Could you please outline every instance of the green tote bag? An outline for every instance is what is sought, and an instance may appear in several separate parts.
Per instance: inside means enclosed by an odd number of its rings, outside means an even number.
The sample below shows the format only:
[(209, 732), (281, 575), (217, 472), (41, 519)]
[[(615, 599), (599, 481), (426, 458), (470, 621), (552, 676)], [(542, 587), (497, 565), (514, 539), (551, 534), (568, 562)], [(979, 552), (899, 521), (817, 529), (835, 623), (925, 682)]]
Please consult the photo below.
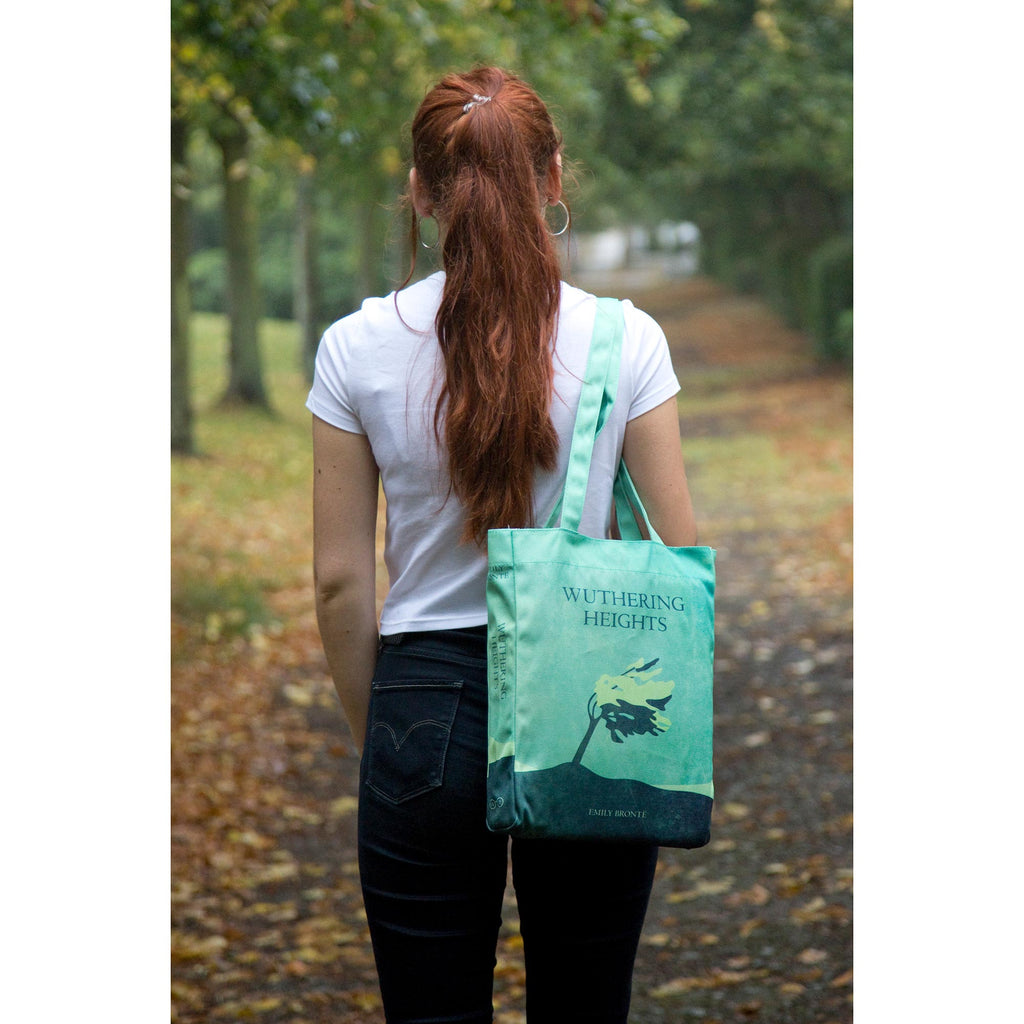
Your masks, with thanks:
[(654, 532), (624, 464), (620, 463), (613, 494), (621, 539), (595, 539), (578, 533), (594, 441), (605, 421), (617, 389), (623, 327), (621, 304), (615, 299), (600, 299), (562, 497), (544, 529), (492, 529), (488, 535), (488, 828), (526, 838), (633, 840), (674, 847), (700, 847), (709, 841), (712, 802), (712, 679), (714, 636), (715, 551), (707, 547), (667, 547)]

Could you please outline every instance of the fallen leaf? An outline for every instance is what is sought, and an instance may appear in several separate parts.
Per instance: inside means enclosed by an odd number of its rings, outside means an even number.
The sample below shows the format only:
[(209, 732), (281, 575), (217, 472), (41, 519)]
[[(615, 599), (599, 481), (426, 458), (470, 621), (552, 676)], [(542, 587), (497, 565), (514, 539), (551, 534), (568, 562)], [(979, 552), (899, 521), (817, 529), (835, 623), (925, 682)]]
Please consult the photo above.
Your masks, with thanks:
[(297, 805), (286, 805), (281, 808), (282, 814), (286, 819), (299, 821), (306, 824), (313, 825), (320, 825), (323, 821), (323, 817), (319, 813)]
[(818, 981), (824, 973), (820, 967), (810, 967), (810, 968), (798, 971), (792, 972), (790, 976), (792, 981), (798, 982), (804, 984), (809, 984)]
[(693, 889), (670, 893), (666, 898), (666, 902), (671, 903), (687, 902), (701, 897), (719, 895), (730, 890), (735, 880), (731, 876), (720, 880), (699, 880)]
[(248, 1004), (251, 1009), (257, 1013), (265, 1013), (276, 1009), (282, 1005), (282, 999), (278, 997), (263, 997), (265, 998), (255, 1000)]
[(656, 999), (662, 999), (689, 992), (697, 988), (706, 987), (700, 978), (679, 977), (662, 984), (649, 992), (650, 996)]
[(714, 968), (704, 976), (675, 978), (652, 990), (649, 994), (655, 998), (665, 998), (699, 989), (715, 989), (741, 983), (748, 980), (765, 977), (770, 973), (767, 969), (761, 969), (745, 971), (724, 970), (719, 968)]
[(314, 694), (306, 686), (296, 683), (285, 684), (282, 691), (287, 699), (293, 704), (300, 707), (310, 707), (314, 702)]
[(744, 903), (756, 906), (764, 906), (771, 898), (771, 892), (765, 887), (759, 883), (755, 883), (750, 889), (731, 894), (726, 901), (729, 906), (737, 906)]
[(228, 947), (228, 939), (222, 935), (215, 935), (203, 937), (192, 936), (177, 930), (172, 930), (171, 939), (171, 947), (172, 957), (180, 960), (213, 958), (217, 956)]
[(821, 915), (826, 905), (825, 899), (819, 896), (814, 898), (799, 908), (794, 909), (790, 914), (790, 918), (796, 922), (803, 923), (821, 919)]
[(747, 817), (750, 812), (749, 807), (743, 804), (735, 802), (726, 802), (721, 807), (722, 813), (728, 818), (732, 820), (738, 820)]
[(336, 818), (348, 815), (356, 811), (358, 807), (358, 798), (351, 796), (342, 796), (330, 802), (329, 809), (330, 816)]
[(797, 955), (796, 959), (803, 964), (816, 964), (828, 958), (829, 954), (825, 951), (813, 948), (807, 948)]

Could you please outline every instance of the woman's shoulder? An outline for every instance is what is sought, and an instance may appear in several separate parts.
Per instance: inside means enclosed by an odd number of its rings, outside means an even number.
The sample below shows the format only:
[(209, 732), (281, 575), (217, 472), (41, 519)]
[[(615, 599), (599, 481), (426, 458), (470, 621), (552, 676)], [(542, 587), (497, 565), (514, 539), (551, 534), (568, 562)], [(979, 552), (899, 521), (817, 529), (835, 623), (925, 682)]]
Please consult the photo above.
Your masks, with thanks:
[(359, 343), (362, 339), (409, 333), (422, 336), (432, 331), (443, 284), (443, 274), (436, 273), (400, 290), (393, 291), (385, 295), (368, 297), (362, 301), (359, 308), (336, 320), (327, 329), (325, 336), (340, 341), (344, 339), (350, 345)]

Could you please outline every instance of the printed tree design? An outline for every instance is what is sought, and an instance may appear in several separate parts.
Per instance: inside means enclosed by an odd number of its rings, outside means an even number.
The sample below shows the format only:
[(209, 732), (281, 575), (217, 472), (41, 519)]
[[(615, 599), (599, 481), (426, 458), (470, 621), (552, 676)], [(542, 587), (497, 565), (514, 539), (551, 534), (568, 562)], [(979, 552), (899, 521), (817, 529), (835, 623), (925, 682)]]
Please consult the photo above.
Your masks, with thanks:
[(597, 681), (588, 703), (590, 726), (573, 759), (573, 764), (579, 764), (599, 722), (604, 721), (613, 742), (621, 744), (624, 737), (645, 734), (657, 736), (668, 730), (672, 722), (662, 714), (670, 698), (675, 682), (656, 679), (662, 670), (654, 668), (659, 658), (644, 664), (641, 658), (626, 669), (622, 675), (615, 676), (603, 675)]

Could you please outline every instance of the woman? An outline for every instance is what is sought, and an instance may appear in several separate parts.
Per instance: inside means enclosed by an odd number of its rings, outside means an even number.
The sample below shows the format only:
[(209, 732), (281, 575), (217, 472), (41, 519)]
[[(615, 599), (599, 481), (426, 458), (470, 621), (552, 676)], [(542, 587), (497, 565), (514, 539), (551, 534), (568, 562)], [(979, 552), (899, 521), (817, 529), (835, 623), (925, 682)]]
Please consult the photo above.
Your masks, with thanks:
[[(491, 1022), (493, 970), (510, 843), (486, 828), (486, 530), (544, 523), (560, 494), (595, 314), (595, 298), (564, 283), (544, 208), (563, 204), (560, 138), (543, 103), (523, 81), (497, 68), (447, 76), (427, 94), (412, 123), (413, 167), (409, 176), (413, 254), (421, 218), (436, 218), (444, 270), (388, 297), (372, 299), (324, 333), (308, 404), (314, 416), (314, 556), (318, 620), (331, 673), (362, 759), (359, 816), (360, 876), (388, 1024)], [(633, 964), (658, 856), (656, 847), (512, 840), (511, 857), (527, 973), (527, 1013), (530, 1024), (623, 1024), (627, 1020)], [(697, 535), (684, 470), (674, 395), (679, 391), (663, 333), (652, 319), (628, 304), (617, 401), (596, 445), (582, 532), (609, 535), (614, 470), (623, 455), (654, 526), (667, 545), (693, 545)], [(388, 505), (385, 559), (391, 583), (378, 626), (376, 617), (375, 529), (380, 482)]]

